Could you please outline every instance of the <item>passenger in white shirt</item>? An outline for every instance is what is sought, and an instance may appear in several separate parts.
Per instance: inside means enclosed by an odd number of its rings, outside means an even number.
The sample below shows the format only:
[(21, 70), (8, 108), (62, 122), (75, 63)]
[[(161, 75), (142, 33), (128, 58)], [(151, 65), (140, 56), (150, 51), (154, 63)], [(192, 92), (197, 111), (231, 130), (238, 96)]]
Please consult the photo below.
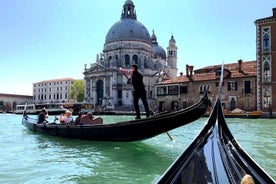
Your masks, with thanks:
[(73, 122), (72, 113), (71, 111), (67, 110), (66, 110), (64, 114), (63, 112), (60, 116), (60, 123), (65, 123), (65, 124)]

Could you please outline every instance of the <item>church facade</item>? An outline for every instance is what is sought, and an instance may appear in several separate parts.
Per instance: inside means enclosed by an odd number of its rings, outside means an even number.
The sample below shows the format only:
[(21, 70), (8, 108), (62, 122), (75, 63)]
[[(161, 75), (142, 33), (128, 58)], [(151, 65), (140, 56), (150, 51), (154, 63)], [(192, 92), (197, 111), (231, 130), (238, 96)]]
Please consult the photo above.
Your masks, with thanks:
[(139, 68), (139, 72), (143, 74), (144, 78), (144, 82), (147, 92), (147, 96), (149, 100), (149, 105), (153, 105), (155, 94), (154, 85), (159, 82), (160, 82), (163, 77), (176, 77), (177, 73), (177, 50), (176, 41), (172, 35), (167, 48), (167, 53), (158, 43), (154, 30), (151, 36), (146, 28), (142, 23), (138, 21), (134, 4), (132, 0), (126, 0), (122, 8), (121, 19), (112, 26), (107, 33), (103, 51), (100, 55), (97, 55), (96, 61), (89, 66), (85, 65), (84, 73), (85, 89), (85, 102), (90, 102), (101, 106), (110, 105), (129, 107), (133, 105), (132, 88), (130, 77), (132, 76), (126, 76), (121, 73), (119, 69), (122, 68), (130, 69), (132, 64), (137, 64)]

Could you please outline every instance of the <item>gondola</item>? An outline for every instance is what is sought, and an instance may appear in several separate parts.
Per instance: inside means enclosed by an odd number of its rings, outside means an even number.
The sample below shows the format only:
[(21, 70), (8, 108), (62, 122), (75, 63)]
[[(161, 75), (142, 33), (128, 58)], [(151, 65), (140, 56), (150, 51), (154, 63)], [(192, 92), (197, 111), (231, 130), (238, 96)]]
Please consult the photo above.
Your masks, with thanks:
[(206, 124), (199, 134), (191, 144), (169, 168), (161, 177), (157, 183), (160, 184), (190, 184), (199, 183), (203, 184), (207, 183), (226, 184), (240, 184), (242, 180), (248, 180), (248, 184), (258, 183), (265, 184), (274, 184), (275, 182), (242, 148), (235, 139), (227, 126), (223, 112), (220, 98), (218, 98)]
[(209, 100), (207, 94), (204, 94), (202, 98), (198, 102), (191, 106), (181, 110), (173, 112), (165, 113), (147, 118), (139, 120), (135, 120), (115, 123), (108, 124), (92, 125), (71, 125), (49, 124), (38, 124), (36, 119), (30, 118), (27, 114), (23, 113), (22, 124), (32, 131), (43, 134), (57, 136), (67, 138), (76, 139), (80, 139), (96, 141), (112, 141), (125, 142), (142, 140), (147, 139), (181, 126), (192, 122), (201, 117), (206, 111), (209, 104)]

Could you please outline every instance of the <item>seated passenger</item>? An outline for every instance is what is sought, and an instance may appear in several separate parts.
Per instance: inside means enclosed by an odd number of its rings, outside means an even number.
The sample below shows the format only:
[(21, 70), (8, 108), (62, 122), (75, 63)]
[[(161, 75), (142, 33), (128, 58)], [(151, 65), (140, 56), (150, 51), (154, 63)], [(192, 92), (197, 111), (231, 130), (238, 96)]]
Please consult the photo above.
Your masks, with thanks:
[(48, 118), (48, 113), (46, 109), (42, 109), (38, 116), (38, 122), (39, 124), (43, 123), (47, 123), (49, 122), (45, 119)]
[(80, 123), (83, 124), (92, 124), (90, 125), (95, 124), (103, 124), (103, 119), (100, 117), (94, 117), (92, 113), (90, 111), (88, 114), (83, 116), (81, 119)]
[(72, 112), (68, 110), (66, 110), (64, 114), (63, 112), (60, 116), (60, 123), (65, 124), (72, 123), (73, 121), (73, 119), (71, 115), (72, 115)]
[(80, 111), (78, 115), (75, 120), (75, 125), (79, 125), (82, 117), (85, 115), (83, 111)]

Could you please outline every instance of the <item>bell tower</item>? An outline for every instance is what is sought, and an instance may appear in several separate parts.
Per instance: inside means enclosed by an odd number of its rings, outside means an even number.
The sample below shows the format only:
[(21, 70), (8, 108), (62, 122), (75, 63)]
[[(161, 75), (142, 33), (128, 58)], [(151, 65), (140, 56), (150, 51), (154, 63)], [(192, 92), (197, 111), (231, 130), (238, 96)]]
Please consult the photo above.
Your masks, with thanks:
[(177, 51), (178, 49), (176, 45), (176, 42), (173, 35), (172, 35), (170, 40), (169, 41), (169, 46), (167, 48), (167, 64), (170, 75), (170, 77), (176, 77), (177, 75), (177, 70), (178, 72), (177, 65)]
[(276, 92), (275, 94), (276, 88), (276, 42), (275, 43), (276, 35), (276, 8), (272, 8), (273, 14), (272, 16), (256, 20), (255, 22), (257, 35), (256, 36), (257, 59), (257, 108), (263, 110), (263, 116), (272, 117), (276, 117)]

